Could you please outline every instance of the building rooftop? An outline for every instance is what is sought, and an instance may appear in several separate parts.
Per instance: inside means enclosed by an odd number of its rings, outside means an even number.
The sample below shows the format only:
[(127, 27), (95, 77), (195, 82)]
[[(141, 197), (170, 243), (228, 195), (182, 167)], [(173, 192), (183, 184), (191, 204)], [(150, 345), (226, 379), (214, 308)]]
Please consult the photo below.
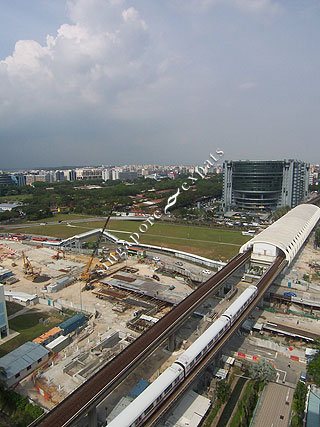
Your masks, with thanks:
[(40, 344), (41, 344), (49, 338), (56, 335), (56, 334), (61, 333), (62, 329), (58, 327), (54, 327), (45, 333), (34, 339), (33, 342)]
[(196, 427), (200, 425), (206, 415), (211, 403), (209, 399), (198, 394), (192, 390), (185, 393), (178, 403), (170, 412), (170, 416), (167, 421), (165, 425), (172, 426), (181, 426)]
[(314, 386), (311, 386), (308, 403), (307, 421), (306, 426), (309, 427), (314, 427), (318, 425), (320, 417), (320, 388), (318, 388), (313, 385)]
[(3, 211), (10, 210), (19, 206), (21, 206), (21, 203), (0, 203), (0, 212)]
[[(151, 280), (144, 280), (140, 278), (136, 277), (124, 272), (121, 272), (121, 276), (120, 275), (116, 275), (111, 278), (106, 279), (101, 281), (101, 283), (113, 286), (114, 287), (129, 291), (134, 292), (138, 294), (147, 296), (162, 301), (175, 305), (182, 301), (187, 295), (187, 294), (171, 290), (169, 285), (160, 284), (159, 282), (155, 282)], [(120, 279), (116, 277), (122, 277)], [(127, 280), (128, 278), (130, 282)]]
[(81, 313), (77, 313), (77, 314), (66, 320), (59, 324), (59, 328), (63, 329), (67, 329), (69, 326), (78, 321), (81, 319), (85, 318), (85, 315)]
[(240, 252), (243, 252), (250, 248), (256, 243), (269, 244), (275, 246), (283, 252), (289, 263), (293, 260), (295, 256), (308, 237), (310, 233), (320, 219), (320, 208), (314, 205), (308, 204), (301, 204), (292, 209), (285, 215), (271, 225), (246, 243), (240, 248)]
[(34, 363), (49, 353), (49, 351), (39, 344), (32, 342), (27, 342), (19, 347), (8, 354), (0, 358), (0, 367), (4, 368), (6, 372), (6, 380), (14, 376)]

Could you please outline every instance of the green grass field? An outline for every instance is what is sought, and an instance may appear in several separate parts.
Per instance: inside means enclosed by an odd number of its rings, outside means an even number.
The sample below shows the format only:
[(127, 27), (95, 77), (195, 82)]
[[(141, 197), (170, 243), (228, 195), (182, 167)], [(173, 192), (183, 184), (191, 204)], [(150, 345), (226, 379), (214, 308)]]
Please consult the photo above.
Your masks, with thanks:
[(13, 195), (1, 196), (0, 199), (0, 203), (2, 203), (6, 201), (6, 200), (9, 202), (20, 201), (24, 201), (28, 199), (32, 199), (32, 195), (30, 194), (22, 194), (20, 195)]
[[(8, 341), (0, 346), (0, 357), (1, 357), (28, 341), (32, 341), (32, 340), (45, 332), (49, 330), (67, 318), (57, 313), (52, 314), (47, 312), (41, 313), (32, 310), (25, 314), (15, 317), (9, 321), (9, 328), (14, 331), (19, 332), (19, 335)], [(49, 323), (45, 325), (39, 322), (40, 318), (45, 319), (49, 318)]]
[[(212, 259), (217, 260), (225, 261), (236, 255), (239, 251), (240, 245), (229, 244), (221, 242), (217, 243), (210, 241), (202, 241), (191, 239), (166, 236), (154, 236), (144, 234), (146, 235), (141, 236), (139, 241), (142, 243), (156, 245), (154, 246), (166, 247), (183, 251), (195, 254)], [(129, 235), (121, 232), (115, 232), (114, 234), (123, 239), (128, 239)]]
[(64, 239), (73, 236), (73, 235), (82, 233), (85, 231), (84, 229), (69, 227), (67, 225), (59, 224), (55, 225), (37, 226), (25, 227), (21, 227), (8, 230), (11, 233), (20, 233), (28, 235), (36, 235), (52, 237), (58, 237)]
[[(137, 232), (140, 236), (141, 243), (167, 247), (193, 253), (216, 260), (220, 259), (224, 261), (231, 258), (238, 252), (240, 247), (251, 238), (248, 236), (243, 236), (241, 232), (192, 226), (176, 225), (172, 224), (156, 223), (145, 233), (138, 232), (141, 222), (133, 221), (123, 221), (111, 220), (107, 228), (112, 233), (123, 239), (129, 239), (130, 233)], [(16, 230), (30, 234), (41, 235), (55, 237), (65, 238), (82, 233), (91, 229), (102, 228), (105, 222), (101, 221), (91, 221), (69, 226), (65, 224), (38, 226)]]
[(24, 307), (24, 306), (15, 302), (10, 301), (6, 301), (7, 316), (9, 316), (23, 309)]

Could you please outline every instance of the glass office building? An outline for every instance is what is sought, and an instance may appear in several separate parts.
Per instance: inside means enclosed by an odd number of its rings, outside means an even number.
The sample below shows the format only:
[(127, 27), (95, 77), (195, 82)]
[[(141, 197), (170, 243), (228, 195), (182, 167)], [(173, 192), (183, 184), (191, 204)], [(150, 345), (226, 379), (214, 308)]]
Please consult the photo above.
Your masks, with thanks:
[(0, 172), (0, 186), (10, 186), (15, 184), (15, 183), (12, 179), (10, 175), (1, 171)]
[(309, 165), (299, 161), (290, 160), (288, 161), (225, 161), (223, 165), (223, 208), (225, 211), (232, 210), (258, 210), (271, 211), (284, 206), (294, 207), (303, 201), (308, 196), (309, 170)]

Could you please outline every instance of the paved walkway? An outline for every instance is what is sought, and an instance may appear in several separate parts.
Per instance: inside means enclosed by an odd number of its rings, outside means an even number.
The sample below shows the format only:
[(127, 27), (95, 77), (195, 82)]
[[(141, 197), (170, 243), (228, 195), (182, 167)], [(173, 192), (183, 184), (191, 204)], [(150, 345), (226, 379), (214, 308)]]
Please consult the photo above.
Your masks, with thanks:
[(9, 316), (8, 315), (8, 320), (10, 320), (16, 317), (26, 313), (31, 310), (31, 308), (27, 306), (22, 309), (14, 313)]

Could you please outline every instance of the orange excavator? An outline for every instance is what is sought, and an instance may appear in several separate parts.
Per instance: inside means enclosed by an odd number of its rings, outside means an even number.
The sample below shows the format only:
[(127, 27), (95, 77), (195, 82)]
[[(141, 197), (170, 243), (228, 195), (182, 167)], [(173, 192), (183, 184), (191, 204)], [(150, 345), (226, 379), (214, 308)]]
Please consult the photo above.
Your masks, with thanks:
[[(62, 258), (65, 259), (65, 252), (63, 250), (59, 250), (56, 254), (52, 256), (52, 259), (60, 260), (58, 259)], [(60, 256), (61, 253), (61, 257)]]

